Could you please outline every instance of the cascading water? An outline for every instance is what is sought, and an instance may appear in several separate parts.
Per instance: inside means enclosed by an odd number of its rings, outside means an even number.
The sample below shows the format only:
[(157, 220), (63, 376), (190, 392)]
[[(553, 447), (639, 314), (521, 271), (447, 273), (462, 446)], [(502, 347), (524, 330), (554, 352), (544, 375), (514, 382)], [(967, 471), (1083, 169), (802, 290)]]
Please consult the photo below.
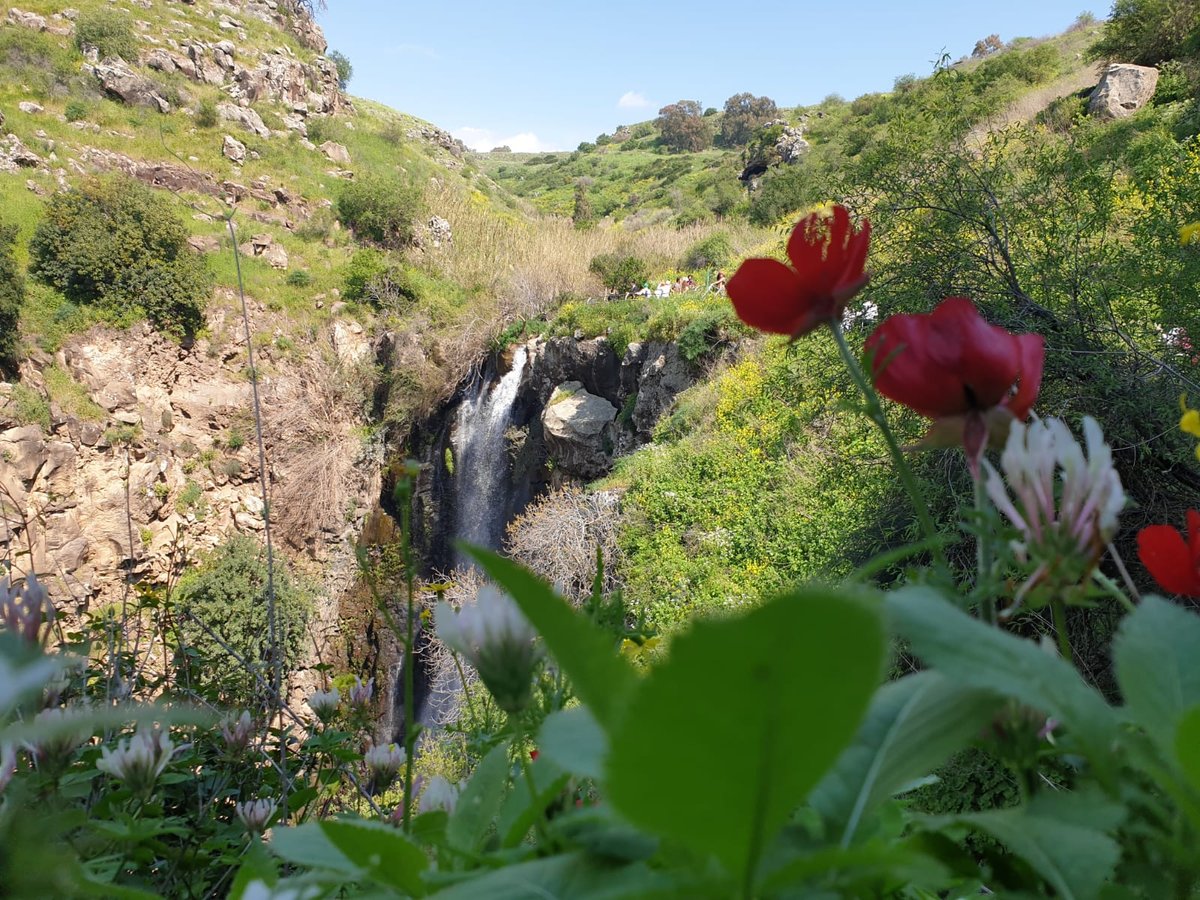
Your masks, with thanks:
[[(491, 549), (500, 547), (509, 512), (508, 483), (509, 456), (505, 436), (526, 363), (526, 349), (520, 346), (515, 352), (510, 370), (497, 382), (490, 385), (482, 379), (471, 397), (461, 403), (457, 415), (454, 468), (456, 484), (455, 537), (469, 543)], [(459, 565), (467, 563), (460, 558)]]

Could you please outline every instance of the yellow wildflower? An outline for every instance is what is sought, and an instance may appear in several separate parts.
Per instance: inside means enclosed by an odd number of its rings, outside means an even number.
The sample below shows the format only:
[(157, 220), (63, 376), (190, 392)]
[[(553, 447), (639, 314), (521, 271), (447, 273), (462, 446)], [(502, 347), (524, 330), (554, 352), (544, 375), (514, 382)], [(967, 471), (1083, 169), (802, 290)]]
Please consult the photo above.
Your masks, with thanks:
[[(1180, 397), (1181, 416), (1179, 426), (1184, 433), (1200, 438), (1200, 410), (1188, 408), (1186, 394)], [(1200, 460), (1200, 445), (1196, 445), (1195, 452), (1198, 460)]]
[(1186, 246), (1191, 244), (1200, 242), (1200, 221), (1196, 221), (1182, 226), (1179, 231), (1180, 241), (1181, 245)]

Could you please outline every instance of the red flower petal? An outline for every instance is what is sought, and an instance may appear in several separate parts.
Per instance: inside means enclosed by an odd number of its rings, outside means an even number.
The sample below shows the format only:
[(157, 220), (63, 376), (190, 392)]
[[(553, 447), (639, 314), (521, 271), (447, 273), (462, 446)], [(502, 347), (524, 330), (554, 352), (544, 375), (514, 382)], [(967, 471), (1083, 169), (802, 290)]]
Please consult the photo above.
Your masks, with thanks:
[(793, 335), (805, 311), (799, 307), (795, 300), (800, 295), (801, 284), (795, 272), (783, 264), (773, 259), (747, 259), (727, 283), (726, 290), (740, 319), (748, 325), (766, 332)]
[(1033, 405), (1037, 398), (1044, 369), (1045, 347), (1044, 339), (1040, 334), (1029, 333), (1016, 336), (1019, 344), (1020, 361), (1020, 372), (1017, 390), (1007, 405), (1017, 420), (1023, 421), (1028, 418)]
[[(1180, 532), (1171, 525), (1153, 525), (1142, 529), (1138, 535), (1138, 554), (1142, 563), (1162, 588), (1170, 593), (1195, 597), (1200, 595), (1200, 575), (1197, 571), (1196, 559)], [(1192, 517), (1195, 511), (1189, 511), (1189, 523), (1194, 524)]]

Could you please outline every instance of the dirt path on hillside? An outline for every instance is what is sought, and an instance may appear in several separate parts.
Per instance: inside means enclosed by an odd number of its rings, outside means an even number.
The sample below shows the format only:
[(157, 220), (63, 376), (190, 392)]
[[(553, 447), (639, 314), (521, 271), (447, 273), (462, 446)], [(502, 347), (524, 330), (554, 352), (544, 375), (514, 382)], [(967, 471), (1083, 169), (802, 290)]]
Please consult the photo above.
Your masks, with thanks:
[(1067, 74), (1022, 97), (994, 116), (974, 128), (967, 136), (967, 146), (979, 147), (989, 135), (1015, 124), (1030, 122), (1039, 113), (1056, 100), (1097, 84), (1104, 69), (1104, 63), (1097, 63)]

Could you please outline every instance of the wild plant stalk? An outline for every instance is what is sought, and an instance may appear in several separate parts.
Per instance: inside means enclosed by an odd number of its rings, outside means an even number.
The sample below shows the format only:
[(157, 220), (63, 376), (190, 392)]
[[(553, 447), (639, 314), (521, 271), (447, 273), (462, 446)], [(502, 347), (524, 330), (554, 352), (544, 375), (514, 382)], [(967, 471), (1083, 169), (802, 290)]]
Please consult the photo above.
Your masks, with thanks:
[[(231, 238), (245, 337), (252, 396), (256, 439), (260, 470), (260, 488), (262, 494), (265, 544), (267, 559), (267, 583), (266, 588), (269, 649), (272, 675), (271, 693), (275, 706), (272, 717), (278, 716), (281, 729), (283, 725), (282, 664), (279, 640), (274, 579), (273, 548), (271, 526), (271, 513), (263, 431), (258, 375), (254, 359), (253, 343), (236, 231), (232, 210), (226, 217), (226, 224)], [(286, 741), (279, 741), (280, 767), (286, 773)], [(286, 819), (288, 799), (286, 790), (282, 798), (283, 815)]]
[(849, 373), (865, 402), (864, 412), (880, 430), (885, 440), (895, 469), (909, 497), (925, 539), (930, 545), (940, 568), (948, 572), (943, 548), (938, 538), (938, 532), (929, 511), (928, 503), (920, 484), (915, 477), (889, 424), (878, 395), (862, 368), (857, 357), (848, 345), (840, 320), (836, 317), (830, 320), (830, 328), (840, 353)]

